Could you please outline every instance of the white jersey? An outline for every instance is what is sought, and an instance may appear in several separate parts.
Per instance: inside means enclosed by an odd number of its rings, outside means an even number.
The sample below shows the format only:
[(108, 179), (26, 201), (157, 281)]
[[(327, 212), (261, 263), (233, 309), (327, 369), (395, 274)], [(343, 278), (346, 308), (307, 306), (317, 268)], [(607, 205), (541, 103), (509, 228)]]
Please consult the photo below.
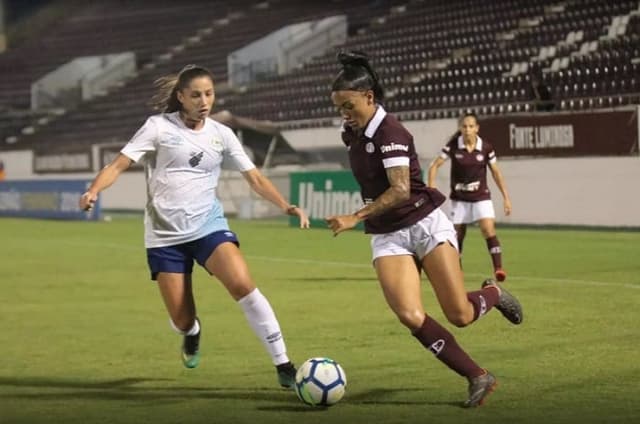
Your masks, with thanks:
[(215, 231), (228, 230), (228, 224), (224, 216), (222, 205), (215, 195), (223, 160), (230, 160), (234, 168), (242, 172), (255, 168), (238, 139), (230, 128), (207, 117), (201, 130), (193, 130), (187, 127), (180, 118), (178, 112), (151, 116), (120, 152), (135, 162), (143, 161), (145, 168), (147, 191), (147, 204), (145, 210), (145, 246), (149, 248), (175, 245), (199, 239)]

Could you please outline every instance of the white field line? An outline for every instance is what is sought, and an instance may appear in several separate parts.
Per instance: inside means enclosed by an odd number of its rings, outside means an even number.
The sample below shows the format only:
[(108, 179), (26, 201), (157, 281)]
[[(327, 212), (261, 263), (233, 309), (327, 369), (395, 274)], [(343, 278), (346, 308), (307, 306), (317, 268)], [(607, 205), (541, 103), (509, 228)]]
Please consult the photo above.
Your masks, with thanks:
[[(532, 281), (542, 283), (557, 283), (594, 286), (609, 287), (621, 287), (640, 290), (640, 284), (635, 284), (624, 282), (609, 282), (547, 277), (517, 276), (509, 275), (508, 280), (521, 280)], [(310, 259), (303, 259), (276, 257), (255, 255), (245, 255), (246, 259), (258, 260), (268, 262), (306, 264), (318, 266), (331, 266), (347, 268), (372, 268), (372, 265), (368, 263), (358, 263), (335, 261), (329, 261)], [(120, 250), (125, 249), (129, 251), (139, 251), (144, 255), (144, 248), (141, 242), (140, 246), (110, 243), (98, 243), (76, 242), (66, 241), (67, 244), (105, 248)], [(486, 278), (487, 274), (473, 273), (464, 273), (467, 276)]]
[[(583, 285), (610, 287), (622, 287), (634, 289), (640, 289), (640, 285), (636, 284), (619, 282), (608, 282), (560, 278), (521, 276), (509, 276), (508, 280), (524, 280), (545, 283), (557, 283)], [(306, 264), (321, 266), (330, 266), (354, 268), (372, 268), (372, 265), (367, 263), (356, 263), (333, 261), (326, 261), (306, 259), (280, 258), (276, 257), (249, 255), (245, 256), (250, 259), (260, 260), (270, 262), (276, 262)], [(464, 273), (467, 276), (486, 278), (488, 275), (477, 273)]]

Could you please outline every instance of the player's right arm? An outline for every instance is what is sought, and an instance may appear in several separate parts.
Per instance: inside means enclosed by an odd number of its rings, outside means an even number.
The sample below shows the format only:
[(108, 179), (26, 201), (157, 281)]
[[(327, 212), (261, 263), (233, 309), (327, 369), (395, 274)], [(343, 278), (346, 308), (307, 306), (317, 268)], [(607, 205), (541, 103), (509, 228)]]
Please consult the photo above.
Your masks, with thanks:
[(428, 171), (428, 178), (427, 185), (432, 188), (436, 188), (435, 182), (438, 169), (443, 165), (446, 160), (447, 159), (440, 156), (434, 159), (430, 165)]
[(91, 210), (91, 209), (96, 201), (99, 193), (113, 184), (122, 172), (129, 168), (132, 162), (130, 158), (121, 153), (119, 153), (117, 157), (100, 171), (91, 184), (89, 188), (80, 198), (79, 205), (82, 210)]

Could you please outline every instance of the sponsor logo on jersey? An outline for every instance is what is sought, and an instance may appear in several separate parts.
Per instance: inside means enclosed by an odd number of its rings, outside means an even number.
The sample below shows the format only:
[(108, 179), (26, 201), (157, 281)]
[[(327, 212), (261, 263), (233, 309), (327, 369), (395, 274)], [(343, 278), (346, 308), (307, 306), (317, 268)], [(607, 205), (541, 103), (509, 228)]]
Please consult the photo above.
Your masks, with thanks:
[(455, 184), (454, 189), (455, 191), (464, 192), (474, 192), (479, 190), (480, 186), (480, 181), (474, 181), (476, 182), (464, 183), (459, 183)]
[(191, 167), (195, 167), (198, 166), (201, 161), (203, 157), (203, 152), (198, 152), (200, 153), (195, 154), (190, 158), (189, 163)]
[(401, 151), (408, 152), (409, 148), (409, 146), (408, 145), (398, 144), (391, 142), (390, 144), (384, 145), (381, 146), (380, 149), (382, 153), (387, 153), (393, 151)]
[(164, 138), (161, 142), (162, 144), (172, 146), (176, 146), (182, 144), (183, 142), (182, 138), (180, 136), (168, 133), (163, 134), (167, 138)]

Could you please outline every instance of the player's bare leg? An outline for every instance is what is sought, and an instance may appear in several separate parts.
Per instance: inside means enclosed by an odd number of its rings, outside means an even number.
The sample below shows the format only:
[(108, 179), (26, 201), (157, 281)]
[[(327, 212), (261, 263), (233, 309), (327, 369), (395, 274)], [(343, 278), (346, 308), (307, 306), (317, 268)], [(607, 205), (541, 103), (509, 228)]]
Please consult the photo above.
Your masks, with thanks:
[(172, 273), (160, 272), (157, 277), (157, 282), (164, 302), (170, 317), (170, 323), (173, 329), (183, 336), (182, 353), (182, 361), (184, 366), (188, 368), (195, 368), (199, 364), (200, 356), (199, 348), (201, 331), (200, 322), (197, 318), (196, 313), (195, 303), (192, 291), (192, 282), (190, 274)]
[[(478, 382), (487, 380), (485, 376), (490, 374), (485, 370), (477, 365), (473, 360), (458, 344), (454, 336), (430, 316), (426, 316), (422, 303), (420, 281), (420, 276), (413, 257), (407, 256), (389, 256), (377, 258), (375, 262), (376, 271), (387, 302), (400, 321), (412, 331), (413, 336), (439, 360), (461, 376), (466, 377), (470, 384), (469, 389), (473, 386), (473, 391), (463, 405), (468, 406), (478, 406), (495, 386), (495, 379), (488, 385), (479, 385)], [(463, 286), (458, 294), (465, 300), (457, 306), (462, 312), (453, 319), (461, 324), (468, 320), (472, 322), (474, 314), (473, 307), (466, 299), (466, 293)], [(457, 268), (457, 251), (451, 245), (454, 264)]]

